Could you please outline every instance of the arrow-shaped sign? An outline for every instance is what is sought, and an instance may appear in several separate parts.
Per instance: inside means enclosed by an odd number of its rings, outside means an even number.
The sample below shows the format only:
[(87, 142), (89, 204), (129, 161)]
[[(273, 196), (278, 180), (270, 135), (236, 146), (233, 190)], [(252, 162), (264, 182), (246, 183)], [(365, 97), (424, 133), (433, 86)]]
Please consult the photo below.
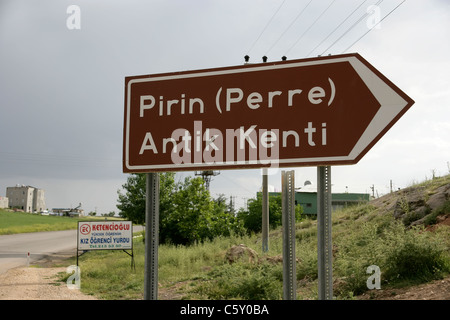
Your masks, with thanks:
[(335, 56), (184, 72), (125, 77), (124, 172), (174, 171), (183, 170), (271, 167), (308, 166), (357, 163), (367, 152), (415, 102), (411, 99), (358, 54), (348, 54)]

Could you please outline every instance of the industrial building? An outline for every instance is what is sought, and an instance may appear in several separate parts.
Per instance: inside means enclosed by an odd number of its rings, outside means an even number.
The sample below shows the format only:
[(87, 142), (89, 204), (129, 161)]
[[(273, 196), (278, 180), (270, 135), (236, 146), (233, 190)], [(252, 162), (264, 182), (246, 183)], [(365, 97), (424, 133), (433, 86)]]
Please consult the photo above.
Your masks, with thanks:
[[(352, 205), (361, 203), (368, 202), (370, 198), (370, 194), (360, 193), (332, 193), (332, 212), (346, 207)], [(295, 198), (296, 204), (300, 204), (303, 208), (303, 214), (308, 214), (317, 215), (317, 192), (304, 192), (300, 191), (295, 193)]]
[(14, 186), (16, 187), (7, 187), (6, 192), (6, 196), (8, 199), (8, 207), (13, 209), (17, 209), (32, 213), (35, 212), (41, 212), (46, 210), (45, 197), (45, 193), (43, 189), (39, 189), (31, 186), (19, 185)]
[[(303, 209), (303, 214), (310, 215), (317, 215), (317, 188), (310, 184), (308, 184), (303, 187), (295, 191), (295, 204), (301, 205)], [(367, 202), (370, 200), (370, 194), (364, 193), (350, 193), (347, 192), (343, 193), (332, 193), (332, 211), (334, 211), (356, 204)], [(273, 195), (277, 196), (281, 194), (280, 192), (269, 192), (269, 197)]]
[(72, 217), (75, 216), (84, 216), (84, 210), (82, 209), (82, 205), (80, 202), (79, 205), (77, 207), (73, 208), (53, 208), (52, 211), (51, 215), (68, 216)]

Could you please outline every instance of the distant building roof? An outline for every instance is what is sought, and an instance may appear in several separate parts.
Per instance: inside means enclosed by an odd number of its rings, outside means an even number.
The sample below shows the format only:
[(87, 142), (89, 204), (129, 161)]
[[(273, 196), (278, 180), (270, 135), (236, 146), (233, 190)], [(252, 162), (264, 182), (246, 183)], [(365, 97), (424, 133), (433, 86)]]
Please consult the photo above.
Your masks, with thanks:
[(298, 192), (313, 193), (317, 192), (317, 187), (311, 184), (309, 184), (302, 187), (298, 188), (297, 187), (295, 191)]

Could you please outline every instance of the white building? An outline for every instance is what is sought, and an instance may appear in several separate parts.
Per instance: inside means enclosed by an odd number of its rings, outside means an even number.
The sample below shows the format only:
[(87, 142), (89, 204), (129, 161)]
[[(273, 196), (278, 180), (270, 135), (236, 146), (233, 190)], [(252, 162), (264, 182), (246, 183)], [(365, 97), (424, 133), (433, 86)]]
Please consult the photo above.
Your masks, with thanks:
[(17, 185), (14, 187), (7, 187), (6, 194), (7, 198), (9, 199), (8, 204), (9, 208), (14, 208), (23, 210), (26, 212), (40, 212), (46, 209), (45, 200), (45, 194), (43, 189), (39, 189), (34, 187), (21, 185)]
[(8, 199), (9, 198), (5, 197), (0, 196), (0, 209), (7, 208), (8, 208)]

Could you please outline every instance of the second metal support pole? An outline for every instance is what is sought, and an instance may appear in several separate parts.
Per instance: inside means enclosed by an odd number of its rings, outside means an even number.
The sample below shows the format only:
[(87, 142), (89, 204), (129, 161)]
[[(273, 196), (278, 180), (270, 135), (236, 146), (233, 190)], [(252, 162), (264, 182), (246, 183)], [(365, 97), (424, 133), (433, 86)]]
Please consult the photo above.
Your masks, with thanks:
[(282, 219), (283, 241), (283, 300), (296, 300), (296, 264), (295, 241), (295, 196), (294, 181), (295, 171), (282, 171)]
[(268, 187), (268, 173), (267, 168), (263, 168), (262, 171), (262, 181), (263, 179), (262, 188), (262, 251), (264, 252), (268, 252), (269, 248), (269, 210)]
[(332, 204), (331, 200), (332, 196), (331, 189), (331, 166), (319, 166), (317, 169), (317, 179), (318, 183), (317, 198), (318, 213), (317, 217), (318, 233), (318, 278), (319, 286), (318, 288), (319, 300), (333, 300), (332, 261), (332, 235), (331, 228), (332, 224), (331, 219), (331, 214)]

